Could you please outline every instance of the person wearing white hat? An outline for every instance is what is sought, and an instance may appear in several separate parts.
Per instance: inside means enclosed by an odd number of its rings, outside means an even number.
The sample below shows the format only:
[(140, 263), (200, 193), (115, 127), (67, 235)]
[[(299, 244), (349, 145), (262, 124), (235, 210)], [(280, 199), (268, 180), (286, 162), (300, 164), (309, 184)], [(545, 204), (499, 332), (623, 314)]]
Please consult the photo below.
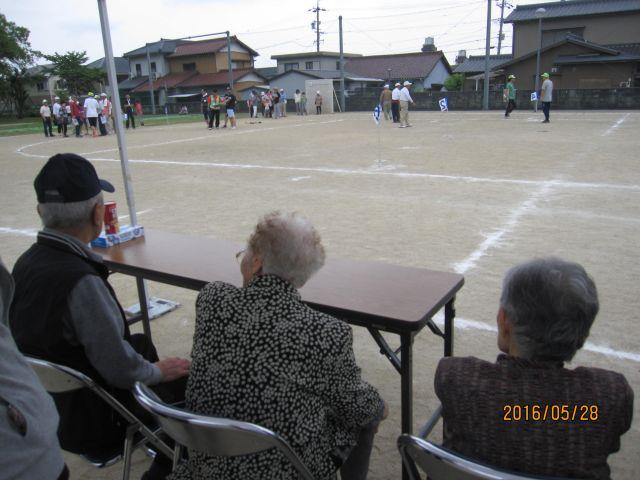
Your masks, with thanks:
[(56, 96), (54, 99), (54, 102), (52, 106), (52, 116), (53, 124), (54, 122), (57, 126), (58, 135), (62, 133), (62, 127), (59, 121), (60, 106), (60, 97)]
[(382, 108), (384, 115), (385, 120), (389, 120), (391, 117), (390, 110), (391, 112), (392, 93), (390, 89), (388, 84), (385, 84), (381, 93), (380, 96), (379, 102)]
[(413, 84), (406, 80), (403, 84), (403, 87), (400, 92), (400, 128), (410, 127), (409, 120), (409, 103), (414, 104), (414, 102), (409, 92), (409, 87)]
[(391, 108), (393, 123), (399, 123), (400, 119), (399, 100), (400, 102), (400, 90), (401, 84), (397, 82), (394, 86), (392, 93)]
[(98, 115), (99, 105), (92, 92), (89, 92), (87, 98), (85, 99), (83, 107), (84, 107), (86, 117), (88, 121), (94, 138), (98, 136), (97, 131)]
[(44, 129), (45, 137), (53, 137), (54, 135), (52, 132), (51, 114), (51, 110), (46, 99), (42, 101), (42, 105), (40, 109), (40, 115), (42, 119)]
[(315, 99), (316, 113), (318, 115), (322, 113), (322, 108), (323, 98), (320, 92), (321, 91), (317, 91)]

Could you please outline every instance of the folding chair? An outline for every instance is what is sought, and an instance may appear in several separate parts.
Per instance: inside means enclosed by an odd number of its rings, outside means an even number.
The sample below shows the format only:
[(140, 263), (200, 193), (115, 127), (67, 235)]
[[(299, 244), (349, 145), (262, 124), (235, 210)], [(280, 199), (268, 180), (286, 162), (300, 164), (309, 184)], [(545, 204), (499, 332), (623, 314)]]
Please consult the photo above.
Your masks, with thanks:
[[(161, 452), (171, 458), (173, 453), (172, 449), (159, 439), (156, 432), (152, 431), (139, 419), (110, 394), (89, 377), (71, 368), (43, 360), (30, 357), (25, 357), (45, 388), (49, 393), (58, 393), (69, 392), (85, 388), (89, 389), (104, 401), (127, 421), (128, 425), (122, 450), (115, 452), (106, 452), (99, 457), (80, 455), (87, 461), (98, 468), (109, 466), (124, 458), (123, 475), (123, 480), (128, 480), (130, 475), (131, 461), (131, 456), (134, 449), (144, 444), (151, 444), (156, 451)], [(136, 442), (133, 435), (141, 437), (140, 441)]]
[(284, 439), (268, 429), (250, 423), (194, 414), (165, 404), (146, 386), (137, 381), (133, 392), (136, 399), (147, 410), (154, 415), (164, 432), (170, 436), (176, 443), (174, 451), (173, 462), (174, 470), (182, 456), (183, 447), (214, 456), (226, 456), (230, 457), (257, 453), (274, 448), (280, 451), (292, 464), (303, 480), (314, 480), (313, 476)]
[(436, 425), (441, 415), (442, 407), (440, 406), (419, 432), (419, 437), (404, 434), (399, 437), (397, 443), (404, 464), (412, 480), (421, 480), (418, 467), (424, 472), (429, 480), (563, 480), (555, 477), (529, 476), (492, 467), (472, 460), (426, 440), (426, 438)]

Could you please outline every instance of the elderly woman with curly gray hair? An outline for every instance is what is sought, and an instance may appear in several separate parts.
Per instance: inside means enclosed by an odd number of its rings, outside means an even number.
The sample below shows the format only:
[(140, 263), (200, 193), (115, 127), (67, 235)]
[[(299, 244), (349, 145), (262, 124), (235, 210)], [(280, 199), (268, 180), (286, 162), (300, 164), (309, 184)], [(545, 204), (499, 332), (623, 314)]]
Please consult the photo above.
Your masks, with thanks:
[[(325, 253), (319, 234), (308, 220), (297, 214), (273, 212), (263, 217), (250, 237), (246, 249), (238, 254), (243, 282), (242, 289), (218, 281), (203, 287), (196, 302), (196, 325), (192, 355), (193, 361), (186, 394), (187, 408), (197, 413), (251, 422), (275, 431), (287, 441), (316, 479), (334, 479), (339, 468), (343, 479), (366, 479), (373, 439), (378, 423), (387, 416), (387, 407), (375, 388), (363, 381), (353, 353), (351, 327), (344, 322), (314, 310), (303, 303), (298, 290), (324, 265)], [(196, 452), (170, 477), (176, 479), (293, 479), (298, 477), (291, 464), (277, 451), (231, 458), (213, 457)]]
[(446, 358), (441, 360), (435, 376), (435, 390), (442, 403), (442, 414), (445, 424), (444, 446), (491, 465), (529, 474), (567, 478), (610, 479), (607, 457), (620, 449), (620, 437), (630, 428), (633, 411), (633, 391), (624, 376), (613, 371), (581, 366), (571, 369), (565, 366), (585, 343), (599, 309), (596, 285), (581, 265), (556, 258), (543, 258), (529, 261), (511, 268), (504, 278), (497, 318), (497, 344), (502, 353), (495, 363), (472, 357)]

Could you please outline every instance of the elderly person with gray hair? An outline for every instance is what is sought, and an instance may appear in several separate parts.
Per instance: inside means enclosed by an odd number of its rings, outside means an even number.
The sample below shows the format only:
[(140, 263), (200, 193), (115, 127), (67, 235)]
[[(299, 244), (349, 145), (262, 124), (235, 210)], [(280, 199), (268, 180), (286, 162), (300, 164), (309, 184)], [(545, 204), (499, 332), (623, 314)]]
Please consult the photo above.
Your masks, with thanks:
[[(151, 421), (134, 400), (130, 390), (137, 380), (150, 385), (168, 402), (183, 399), (190, 362), (185, 359), (170, 358), (159, 361), (155, 348), (147, 336), (131, 334), (123, 311), (108, 280), (109, 271), (100, 257), (87, 246), (102, 230), (104, 211), (102, 191), (114, 192), (114, 188), (109, 182), (99, 179), (93, 165), (82, 157), (70, 153), (53, 155), (42, 168), (34, 182), (38, 203), (37, 209), (45, 228), (38, 233), (36, 242), (19, 258), (14, 267), (15, 293), (10, 312), (10, 326), (17, 345), (22, 353), (71, 367), (89, 376), (142, 418)], [(108, 405), (86, 389), (53, 395), (60, 415), (59, 438), (62, 448), (76, 453), (101, 456), (118, 446), (122, 447), (127, 425)], [(144, 475), (147, 480), (164, 478), (172, 466), (168, 458), (157, 455), (152, 468)]]
[(581, 265), (556, 258), (542, 258), (523, 263), (509, 270), (504, 280), (497, 317), (499, 349), (503, 352), (494, 364), (472, 357), (441, 359), (435, 377), (435, 390), (442, 403), (442, 413), (445, 424), (444, 446), (474, 459), (499, 467), (528, 474), (587, 479), (610, 479), (607, 456), (619, 450), (621, 436), (630, 428), (633, 409), (633, 392), (623, 375), (607, 370), (583, 367), (569, 369), (564, 366), (584, 344), (599, 308), (596, 285)]
[[(288, 442), (316, 479), (334, 478), (339, 467), (343, 479), (366, 479), (373, 438), (379, 422), (386, 416), (386, 405), (374, 387), (363, 381), (353, 353), (351, 327), (344, 322), (316, 311), (304, 304), (298, 291), (324, 263), (325, 253), (319, 235), (309, 221), (297, 214), (273, 212), (263, 217), (250, 237), (246, 249), (238, 254), (243, 282), (242, 288), (220, 282), (211, 283), (200, 292), (196, 304), (196, 325), (186, 400), (188, 408), (197, 413), (251, 422), (273, 430)], [(298, 479), (291, 464), (279, 453), (274, 451), (234, 458), (211, 457), (192, 450), (187, 463), (181, 465), (171, 478), (203, 480), (211, 478), (240, 479)]]

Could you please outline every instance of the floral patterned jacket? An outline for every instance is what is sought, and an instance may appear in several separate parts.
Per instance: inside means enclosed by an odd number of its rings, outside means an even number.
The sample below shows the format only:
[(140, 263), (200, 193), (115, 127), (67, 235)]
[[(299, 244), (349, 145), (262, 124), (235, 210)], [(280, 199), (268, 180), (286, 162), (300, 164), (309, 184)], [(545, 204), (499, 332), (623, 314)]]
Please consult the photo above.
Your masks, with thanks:
[[(355, 444), (360, 428), (379, 417), (383, 408), (383, 402), (377, 391), (362, 379), (353, 352), (351, 327), (342, 321), (316, 311), (305, 305), (296, 289), (289, 283), (273, 275), (258, 276), (244, 289), (220, 282), (208, 284), (199, 294), (196, 304), (196, 321), (191, 368), (186, 397), (187, 408), (197, 413), (251, 422), (272, 430), (287, 440), (303, 462), (318, 479), (334, 478), (336, 469), (332, 454), (336, 449)], [(190, 459), (171, 476), (174, 480), (193, 479), (297, 479), (297, 475), (288, 461), (276, 450), (234, 458), (210, 457), (197, 452), (190, 452)]]

